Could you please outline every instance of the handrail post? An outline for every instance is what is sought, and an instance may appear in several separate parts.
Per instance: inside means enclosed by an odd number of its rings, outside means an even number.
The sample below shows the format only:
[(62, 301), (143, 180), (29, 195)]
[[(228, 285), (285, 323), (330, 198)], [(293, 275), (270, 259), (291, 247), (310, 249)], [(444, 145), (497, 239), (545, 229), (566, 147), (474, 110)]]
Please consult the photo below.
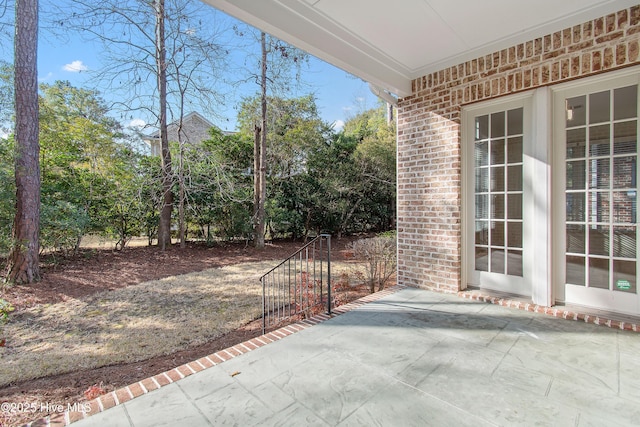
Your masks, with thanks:
[[(289, 317), (297, 315), (306, 315), (310, 310), (319, 309), (323, 306), (324, 275), (326, 274), (327, 292), (327, 312), (330, 316), (332, 311), (331, 286), (331, 234), (321, 234), (264, 274), (260, 279), (262, 285), (263, 333), (270, 327), (280, 322), (287, 312)], [(324, 253), (323, 240), (326, 240), (326, 271), (324, 267)], [(316, 274), (316, 263), (319, 263), (319, 278)], [(317, 301), (316, 286), (319, 285), (319, 301)], [(316, 252), (316, 243), (320, 247)], [(320, 255), (316, 260), (316, 253)], [(311, 252), (308, 248), (312, 245)], [(268, 319), (271, 315), (274, 319)]]
[(331, 257), (331, 234), (324, 234), (320, 236), (326, 237), (327, 243), (327, 311), (328, 315), (331, 315)]
[(262, 301), (263, 325), (262, 330), (263, 336), (266, 332), (267, 313), (266, 310), (266, 303), (265, 298), (266, 300), (265, 289), (265, 276), (263, 276), (260, 280), (262, 284), (262, 294), (263, 296)]

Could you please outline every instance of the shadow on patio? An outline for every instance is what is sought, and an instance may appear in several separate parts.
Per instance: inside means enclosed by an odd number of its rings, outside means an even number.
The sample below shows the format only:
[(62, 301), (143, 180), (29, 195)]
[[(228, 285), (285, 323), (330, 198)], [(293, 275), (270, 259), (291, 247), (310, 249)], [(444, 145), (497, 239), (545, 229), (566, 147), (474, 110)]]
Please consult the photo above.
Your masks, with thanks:
[(450, 295), (409, 288), (398, 289), (312, 327), (288, 327), (262, 337), (267, 342), (270, 335), (276, 341), (264, 346), (254, 340), (228, 349), (225, 361), (132, 399), (137, 383), (114, 394), (112, 400), (124, 395), (126, 402), (77, 422), (73, 426), (243, 425), (430, 425), (629, 425), (640, 419), (640, 358), (640, 338), (637, 334), (464, 299)]

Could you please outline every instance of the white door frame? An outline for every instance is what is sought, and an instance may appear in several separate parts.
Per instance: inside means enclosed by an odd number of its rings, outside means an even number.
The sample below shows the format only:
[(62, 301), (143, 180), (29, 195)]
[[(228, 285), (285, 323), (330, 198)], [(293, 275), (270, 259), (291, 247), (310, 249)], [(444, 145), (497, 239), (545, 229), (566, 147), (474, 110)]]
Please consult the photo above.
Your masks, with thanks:
[[(640, 311), (640, 291), (636, 291), (635, 298), (629, 297), (633, 294), (601, 289), (565, 284), (566, 269), (565, 258), (566, 239), (565, 224), (566, 217), (565, 196), (566, 166), (565, 123), (565, 99), (582, 95), (588, 95), (598, 91), (633, 85), (640, 85), (640, 66), (559, 85), (552, 88), (553, 114), (553, 138), (555, 142), (553, 152), (553, 192), (552, 196), (554, 201), (553, 216), (553, 245), (552, 250), (554, 262), (552, 274), (554, 286), (553, 290), (558, 301), (600, 309), (638, 315)], [(640, 239), (636, 241), (636, 257), (640, 259)], [(637, 93), (640, 99), (640, 87)], [(640, 127), (640, 116), (638, 120)]]
[[(548, 306), (553, 304), (552, 294), (549, 244), (550, 240), (550, 162), (549, 149), (550, 133), (549, 92), (545, 87), (524, 93), (463, 107), (461, 135), (462, 169), (461, 191), (462, 195), (462, 290), (471, 285), (494, 290), (516, 293), (531, 297), (534, 303)], [(523, 143), (523, 277), (519, 278), (512, 276), (492, 277), (491, 273), (482, 274), (481, 283), (476, 283), (474, 239), (475, 224), (474, 175), (474, 120), (476, 116), (523, 107), (524, 132)]]

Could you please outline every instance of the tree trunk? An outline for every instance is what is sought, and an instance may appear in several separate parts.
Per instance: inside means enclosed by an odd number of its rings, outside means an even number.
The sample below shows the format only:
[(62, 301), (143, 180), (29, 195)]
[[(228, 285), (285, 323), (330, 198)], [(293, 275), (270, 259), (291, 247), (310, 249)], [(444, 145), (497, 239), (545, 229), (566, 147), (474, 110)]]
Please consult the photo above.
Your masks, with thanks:
[(260, 162), (260, 152), (261, 130), (260, 126), (256, 125), (254, 128), (254, 173), (253, 171), (254, 179), (254, 199), (253, 220), (254, 242), (254, 246), (258, 246), (259, 222), (259, 209), (261, 197), (261, 185)]
[(16, 208), (12, 234), (13, 244), (9, 255), (7, 281), (19, 284), (30, 283), (40, 280), (39, 259), (40, 176), (39, 163), (37, 68), (38, 12), (38, 0), (16, 0), (15, 37), (15, 132), (16, 154), (15, 169), (16, 191)]
[(179, 122), (177, 135), (178, 135), (179, 156), (178, 163), (178, 182), (179, 186), (178, 217), (178, 236), (180, 244), (180, 248), (184, 249), (186, 245), (186, 237), (185, 206), (185, 184), (184, 161), (184, 142), (182, 138), (184, 102), (182, 102), (181, 105)]
[(158, 83), (159, 103), (159, 122), (161, 145), (163, 202), (160, 211), (160, 215), (158, 233), (158, 245), (164, 250), (171, 245), (171, 220), (173, 205), (172, 183), (173, 179), (172, 172), (171, 157), (167, 132), (167, 91), (165, 33), (164, 0), (155, 0), (154, 4), (156, 19), (156, 59)]
[(261, 118), (260, 135), (256, 131), (256, 136), (254, 153), (255, 157), (254, 162), (255, 170), (254, 175), (259, 178), (254, 181), (254, 191), (259, 195), (254, 198), (256, 204), (255, 208), (254, 246), (257, 248), (264, 248), (265, 244), (265, 210), (266, 188), (266, 150), (267, 128), (267, 101), (266, 97), (267, 75), (267, 60), (266, 37), (264, 31), (261, 35), (261, 47), (262, 51), (261, 66)]

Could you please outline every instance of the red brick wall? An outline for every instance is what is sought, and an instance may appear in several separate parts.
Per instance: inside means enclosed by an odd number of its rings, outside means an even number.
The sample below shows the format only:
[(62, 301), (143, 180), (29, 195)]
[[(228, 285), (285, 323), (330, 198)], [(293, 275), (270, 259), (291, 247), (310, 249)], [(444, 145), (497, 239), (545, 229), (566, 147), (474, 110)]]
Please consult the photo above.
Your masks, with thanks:
[(600, 18), (427, 75), (412, 82), (412, 95), (401, 100), (398, 110), (398, 282), (410, 286), (449, 291), (459, 290), (461, 283), (461, 155), (460, 125), (462, 105), (613, 70), (640, 63), (640, 5)]

